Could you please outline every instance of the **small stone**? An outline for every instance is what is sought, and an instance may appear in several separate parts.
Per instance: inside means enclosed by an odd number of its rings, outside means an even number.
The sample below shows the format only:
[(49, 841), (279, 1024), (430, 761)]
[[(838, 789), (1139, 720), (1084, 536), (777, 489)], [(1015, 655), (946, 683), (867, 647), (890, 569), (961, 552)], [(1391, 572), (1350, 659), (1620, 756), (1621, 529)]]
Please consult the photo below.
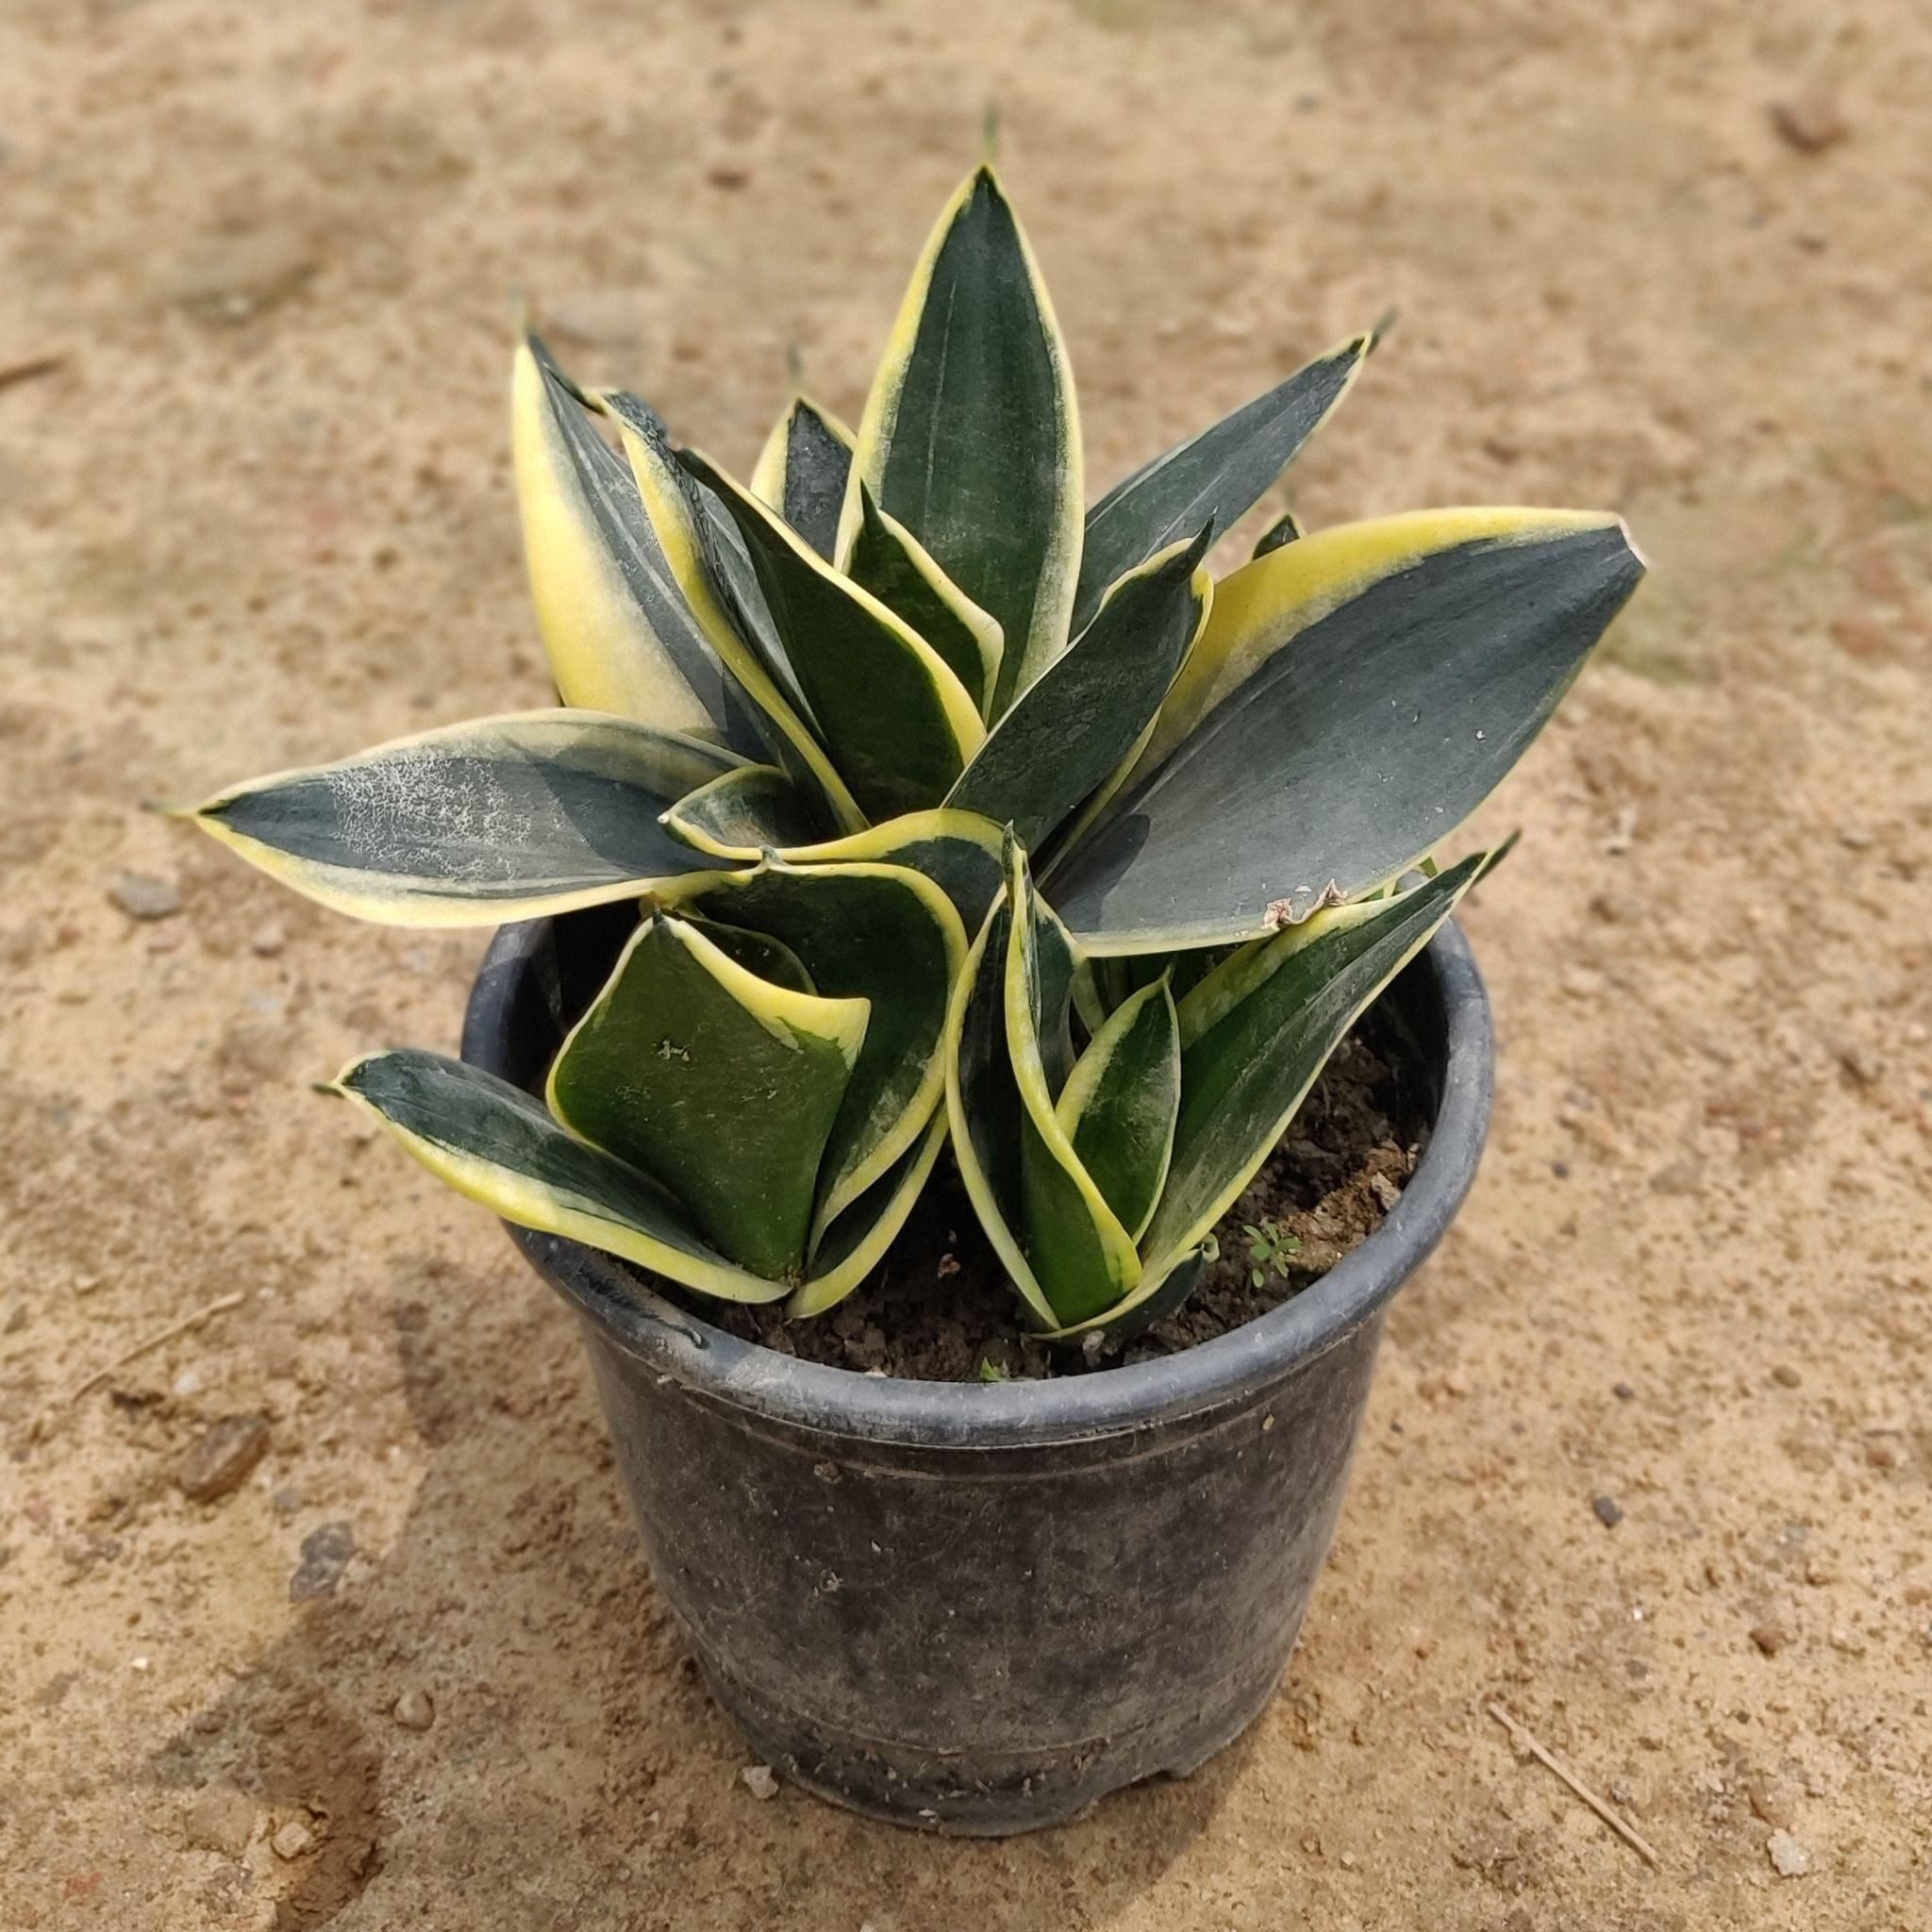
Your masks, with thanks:
[(1788, 1830), (1794, 1822), (1793, 1808), (1784, 1790), (1764, 1777), (1755, 1777), (1746, 1782), (1746, 1795), (1754, 1814), (1762, 1822), (1775, 1829)]
[(1650, 1186), (1656, 1192), (1676, 1195), (1690, 1195), (1697, 1193), (1703, 1188), (1703, 1164), (1692, 1158), (1671, 1163), (1657, 1171), (1651, 1177)]
[(1774, 1366), (1772, 1372), (1772, 1379), (1780, 1386), (1794, 1389), (1802, 1385), (1802, 1374), (1793, 1365), (1781, 1363)]
[(1814, 1587), (1827, 1586), (1836, 1582), (1839, 1574), (1836, 1565), (1827, 1557), (1813, 1557), (1807, 1560), (1804, 1573), (1806, 1582)]
[(303, 237), (291, 232), (260, 231), (222, 237), (181, 261), (162, 279), (160, 293), (207, 323), (237, 324), (279, 306), (298, 292), (319, 266)]
[(1634, 805), (1625, 805), (1618, 809), (1613, 818), (1610, 831), (1601, 841), (1601, 849), (1607, 856), (1619, 857), (1628, 852), (1635, 841), (1639, 820), (1638, 808)]
[(162, 920), (179, 913), (183, 908), (178, 889), (170, 881), (147, 874), (129, 873), (122, 875), (108, 893), (112, 904), (129, 918), (142, 922)]
[(321, 1525), (302, 1541), (300, 1562), (291, 1577), (289, 1591), (291, 1600), (299, 1601), (333, 1595), (356, 1546), (353, 1531), (349, 1524), (338, 1522)]
[(1612, 1393), (1620, 1401), (1627, 1402), (1635, 1399), (1638, 1391), (1634, 1386), (1626, 1381), (1620, 1381), (1613, 1385)]
[(285, 1860), (294, 1860), (308, 1853), (315, 1843), (315, 1834), (308, 1824), (298, 1819), (290, 1819), (276, 1828), (270, 1840), (271, 1847), (276, 1857)]
[(266, 1421), (258, 1414), (225, 1417), (211, 1425), (182, 1457), (175, 1470), (175, 1483), (191, 1501), (207, 1503), (218, 1500), (236, 1491), (261, 1460), (270, 1446), (271, 1433)]
[(1848, 1042), (1838, 1047), (1837, 1058), (1840, 1065), (1857, 1086), (1869, 1088), (1877, 1085), (1884, 1075), (1884, 1061), (1876, 1052), (1863, 1043)]
[(1904, 1451), (1898, 1442), (1883, 1438), (1876, 1437), (1866, 1440), (1863, 1451), (1864, 1458), (1869, 1467), (1887, 1472), (1898, 1469), (1904, 1461)]
[(258, 1820), (257, 1806), (246, 1795), (230, 1786), (206, 1789), (197, 1794), (183, 1816), (184, 1830), (190, 1844), (239, 1859), (253, 1839)]
[(1766, 1852), (1773, 1868), (1780, 1877), (1790, 1878), (1807, 1874), (1810, 1869), (1810, 1854), (1788, 1830), (1779, 1829), (1773, 1832), (1767, 1840)]
[(1829, 1641), (1834, 1650), (1852, 1657), (1862, 1657), (1866, 1653), (1867, 1646), (1864, 1641), (1857, 1633), (1845, 1626), (1834, 1626), (1829, 1633)]
[(405, 1689), (397, 1697), (391, 1708), (391, 1714), (395, 1722), (404, 1728), (420, 1732), (428, 1730), (435, 1721), (435, 1707), (433, 1700), (427, 1691), (416, 1687)]
[(1861, 827), (1846, 825), (1839, 827), (1837, 835), (1840, 843), (1848, 850), (1859, 852), (1871, 849), (1874, 842), (1873, 834)]
[(1624, 1518), (1624, 1512), (1613, 1498), (1606, 1494), (1600, 1494), (1592, 1498), (1591, 1508), (1600, 1523), (1607, 1528), (1615, 1528)]
[(283, 951), (287, 943), (286, 930), (280, 924), (272, 922), (258, 928), (249, 941), (252, 953), (262, 958), (274, 958)]
[(1576, 965), (1566, 970), (1560, 979), (1561, 990), (1571, 997), (1589, 1004), (1602, 999), (1607, 983), (1604, 975), (1596, 970)]
[(1767, 1622), (1754, 1626), (1749, 1633), (1751, 1640), (1760, 1652), (1768, 1657), (1776, 1655), (1784, 1648), (1789, 1641), (1788, 1633), (1778, 1624)]
[(775, 1774), (768, 1765), (758, 1764), (745, 1767), (740, 1772), (741, 1779), (754, 1797), (762, 1800), (770, 1800), (777, 1795), (778, 1784)]
[(1851, 126), (1834, 98), (1823, 92), (1808, 92), (1792, 99), (1773, 104), (1771, 111), (1774, 126), (1787, 142), (1804, 154), (1820, 153), (1847, 138)]

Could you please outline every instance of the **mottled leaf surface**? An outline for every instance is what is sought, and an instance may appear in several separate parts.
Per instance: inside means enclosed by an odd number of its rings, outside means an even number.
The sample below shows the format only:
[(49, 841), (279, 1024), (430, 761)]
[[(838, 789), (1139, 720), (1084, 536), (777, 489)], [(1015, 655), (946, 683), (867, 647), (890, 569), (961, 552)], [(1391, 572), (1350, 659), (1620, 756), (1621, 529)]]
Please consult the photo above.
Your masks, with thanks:
[(676, 799), (742, 764), (736, 755), (708, 741), (664, 732), (626, 718), (562, 708), (486, 719), (410, 736), (335, 763), (276, 774), (217, 795), (192, 812), (194, 821), (268, 874), (334, 908), (383, 923), (424, 925), (490, 924), (641, 894), (654, 883), (698, 870), (704, 862), (657, 821)]

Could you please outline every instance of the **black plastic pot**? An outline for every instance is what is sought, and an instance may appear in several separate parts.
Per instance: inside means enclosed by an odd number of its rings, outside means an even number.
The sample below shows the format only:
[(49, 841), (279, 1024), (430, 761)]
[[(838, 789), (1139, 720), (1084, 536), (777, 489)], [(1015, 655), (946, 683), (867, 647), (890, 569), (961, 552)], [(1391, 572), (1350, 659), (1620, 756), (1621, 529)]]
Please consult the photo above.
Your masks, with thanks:
[[(1435, 1246), (1472, 1185), (1491, 1114), (1492, 1043), (1487, 998), (1465, 940), (1447, 927), (1388, 992), (1382, 1009), (1437, 1098), (1431, 1139), (1407, 1191), (1380, 1228), (1315, 1285), (1257, 1321), (1176, 1357), (1064, 1379), (969, 1386), (874, 1377), (796, 1360), (730, 1337), (660, 1298), (626, 1265), (565, 1240), (511, 1229), (519, 1248), (578, 1312), (621, 1469), (657, 1586), (680, 1618), (711, 1687), (763, 1759), (814, 1791), (873, 1816), (953, 1833), (998, 1836), (1063, 1822), (1105, 1793), (1156, 1774), (1188, 1774), (1238, 1736), (1268, 1701), (1289, 1657), (1339, 1512), (1387, 1303)], [(504, 928), (490, 948), (469, 1003), (463, 1056), (520, 1084), (532, 1084), (602, 977), (627, 911)]]

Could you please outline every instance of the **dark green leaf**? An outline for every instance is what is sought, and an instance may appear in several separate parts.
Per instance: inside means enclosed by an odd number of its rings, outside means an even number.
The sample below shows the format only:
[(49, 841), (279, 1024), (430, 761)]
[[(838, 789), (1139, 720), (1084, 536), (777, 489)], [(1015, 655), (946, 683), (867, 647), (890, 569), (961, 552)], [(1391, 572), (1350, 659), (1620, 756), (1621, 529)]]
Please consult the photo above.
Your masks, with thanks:
[(943, 575), (936, 562), (901, 524), (882, 513), (862, 482), (859, 487), (861, 521), (846, 568), (848, 576), (904, 620), (957, 675), (982, 713), (990, 701), (1003, 650), (999, 625)]
[(734, 770), (690, 793), (662, 815), (665, 827), (700, 853), (723, 859), (755, 859), (765, 850), (808, 844), (823, 837), (824, 828), (814, 800), (784, 773), (771, 766), (752, 765)]
[(785, 1292), (785, 1285), (752, 1276), (727, 1263), (708, 1245), (682, 1207), (651, 1177), (569, 1134), (528, 1094), (490, 1074), (441, 1055), (405, 1048), (352, 1063), (336, 1084), (338, 1091), (368, 1108), (412, 1155), (441, 1179), (518, 1224), (578, 1240), (725, 1299), (773, 1301)]
[(794, 397), (770, 437), (751, 479), (754, 492), (783, 518), (820, 557), (831, 561), (851, 463), (852, 432), (803, 396)]
[[(996, 717), (1065, 645), (1079, 552), (1081, 485), (1079, 430), (1072, 380), (1057, 324), (1016, 219), (991, 169), (982, 167), (958, 191), (926, 245), (888, 344), (860, 427), (854, 467), (884, 510), (908, 528), (956, 585), (1001, 625), (1005, 650), (989, 715)], [(856, 492), (849, 489), (841, 529), (841, 555), (849, 555), (859, 524)]]
[(1291, 512), (1285, 513), (1267, 528), (1256, 541), (1251, 556), (1253, 559), (1258, 559), (1300, 539), (1305, 533), (1297, 518)]
[(754, 977), (687, 922), (660, 915), (642, 924), (597, 1001), (565, 1041), (550, 1073), (547, 1099), (564, 1125), (669, 1188), (715, 1248), (746, 1270), (768, 1278), (797, 1277), (805, 1257), (820, 1161), (865, 1035), (868, 1009), (865, 1001), (802, 994)]
[(197, 824), (270, 874), (335, 908), (382, 923), (423, 925), (491, 924), (641, 894), (655, 883), (699, 870), (701, 861), (658, 824), (658, 815), (686, 792), (741, 766), (736, 755), (708, 741), (663, 732), (630, 719), (565, 708), (474, 721), (402, 739), (332, 764), (277, 774), (217, 795), (191, 814)]
[(897, 617), (824, 565), (765, 507), (694, 452), (684, 451), (678, 458), (724, 505), (745, 544), (792, 675), (834, 763), (863, 810), (877, 820), (938, 804), (984, 734), (976, 708), (957, 677)]
[(1199, 629), (1212, 591), (1202, 563), (1208, 541), (1205, 532), (1191, 542), (1178, 543), (1138, 568), (1116, 586), (1083, 634), (1024, 691), (994, 727), (953, 789), (946, 804), (1011, 824), (1024, 846), (1036, 847), (1125, 757), (1158, 709)]
[(1370, 346), (1367, 337), (1358, 337), (1307, 365), (1210, 427), (1156, 458), (1111, 490), (1088, 514), (1074, 621), (1076, 630), (1090, 621), (1109, 585), (1165, 545), (1208, 525), (1212, 538), (1224, 533), (1260, 498), (1345, 392)]
[(1145, 988), (1117, 1008), (1082, 1055), (1058, 1102), (1057, 1115), (1080, 1162), (1127, 1233), (1138, 1240), (1151, 1218), (1166, 1177), (1179, 1099), (1181, 1068), (1178, 1023), (1169, 986), (1164, 978)]
[(720, 881), (696, 903), (705, 912), (770, 936), (795, 954), (819, 995), (868, 1000), (870, 1014), (865, 1039), (824, 1145), (813, 1227), (822, 1229), (879, 1177), (916, 1139), (939, 1104), (945, 1080), (941, 1050), (952, 988), (964, 960), (967, 941), (950, 902), (934, 883), (901, 865), (843, 863), (799, 866), (771, 862)]
[(1316, 533), (1240, 571), (1218, 587), (1211, 620), (1161, 713), (1161, 730), (1187, 733), (1170, 752), (1156, 739), (1143, 774), (1130, 781), (1101, 823), (1059, 856), (1044, 882), (1055, 906), (1089, 952), (1146, 952), (1249, 939), (1396, 877), (1458, 826), (1515, 763), (1634, 586), (1641, 568), (1618, 524), (1552, 512), (1454, 511)]
[(558, 690), (566, 705), (633, 717), (659, 728), (714, 736), (743, 753), (760, 746), (758, 713), (713, 650), (676, 580), (646, 517), (629, 464), (595, 431), (581, 396), (534, 335), (518, 350), (513, 381), (513, 437), (517, 483), (533, 597)]
[(1203, 1240), (1268, 1158), (1326, 1060), (1369, 1003), (1428, 940), (1484, 868), (1488, 855), (1475, 854), (1397, 898), (1330, 910), (1236, 954), (1180, 1003), (1182, 1042), (1180, 1105), (1166, 1188), (1141, 1243), (1152, 1272)]

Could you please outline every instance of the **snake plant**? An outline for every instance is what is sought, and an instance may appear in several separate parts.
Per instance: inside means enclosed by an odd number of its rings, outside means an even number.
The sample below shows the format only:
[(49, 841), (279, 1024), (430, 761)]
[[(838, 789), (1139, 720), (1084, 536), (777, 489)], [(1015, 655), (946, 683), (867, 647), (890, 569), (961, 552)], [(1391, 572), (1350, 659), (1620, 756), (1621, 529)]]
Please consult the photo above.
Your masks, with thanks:
[(357, 1060), (335, 1082), (436, 1174), (516, 1224), (580, 1239), (702, 1293), (815, 1314), (841, 1299), (882, 1259), (946, 1144), (1031, 1326), (1059, 1338), (1136, 1325), (1186, 1293), (1215, 1226), (1271, 1154), (1331, 1051), (1491, 861), (1480, 851), (1439, 868), (1434, 856), (1521, 756), (1637, 581), (1641, 566), (1614, 515), (1519, 508), (1425, 510), (1307, 532), (1284, 517), (1218, 581), (1208, 558), (1350, 389), (1374, 342), (1357, 335), (1086, 504), (1079, 423), (1066, 348), (1026, 239), (993, 173), (978, 169), (947, 205), (920, 258), (855, 432), (803, 396), (785, 408), (746, 484), (671, 434), (638, 397), (576, 386), (532, 335), (514, 353), (511, 429), (528, 575), (561, 707), (455, 724), (219, 792), (192, 816), (249, 860), (321, 902), (378, 922), (473, 926), (630, 900), (640, 916), (607, 983), (567, 1035), (539, 1095), (436, 1053), (399, 1049)]

